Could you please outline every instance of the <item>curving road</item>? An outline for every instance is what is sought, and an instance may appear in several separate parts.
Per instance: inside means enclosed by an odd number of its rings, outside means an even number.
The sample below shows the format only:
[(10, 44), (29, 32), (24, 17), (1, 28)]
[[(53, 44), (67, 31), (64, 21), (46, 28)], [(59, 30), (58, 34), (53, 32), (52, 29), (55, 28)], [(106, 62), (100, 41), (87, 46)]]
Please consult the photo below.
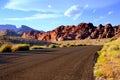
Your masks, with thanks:
[(61, 48), (52, 49), (34, 50), (36, 51), (21, 52), (10, 54), (12, 53), (4, 54), (0, 55), (0, 80), (94, 80), (93, 75), (93, 59), (95, 52), (101, 48), (101, 46), (81, 46), (79, 47)]

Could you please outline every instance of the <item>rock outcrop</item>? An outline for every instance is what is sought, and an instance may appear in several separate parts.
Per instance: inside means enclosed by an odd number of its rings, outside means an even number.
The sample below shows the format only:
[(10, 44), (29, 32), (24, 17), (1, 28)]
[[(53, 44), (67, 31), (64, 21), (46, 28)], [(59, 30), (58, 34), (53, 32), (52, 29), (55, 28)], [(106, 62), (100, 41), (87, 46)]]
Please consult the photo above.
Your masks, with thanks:
[[(25, 33), (26, 33), (30, 31), (35, 31), (33, 32), (29, 35), (28, 34), (29, 38), (31, 34), (35, 37), (35, 35), (36, 35), (38, 34), (33, 35), (34, 32), (39, 32), (39, 30), (36, 30), (32, 28), (25, 25), (21, 25), (21, 26), (22, 27), (18, 28), (14, 25), (10, 24), (6, 24), (4, 25), (0, 25), (0, 36), (22, 36), (24, 32)], [(45, 32), (41, 30), (40, 32)]]
[(20, 29), (19, 27), (17, 33), (20, 34), (22, 34), (29, 31), (33, 30), (35, 30), (25, 25), (21, 25)]
[(31, 30), (25, 33), (23, 33), (22, 37), (24, 38), (37, 39), (38, 39), (38, 37), (40, 33), (40, 31)]
[(9, 30), (8, 29), (0, 31), (0, 36), (21, 36), (14, 31), (15, 30)]
[(116, 26), (112, 26), (111, 24), (107, 24), (104, 26), (101, 24), (96, 27), (97, 26), (95, 26), (91, 23), (81, 23), (76, 26), (74, 25), (70, 26), (66, 26), (62, 25), (55, 29), (51, 31), (41, 33), (36, 31), (32, 32), (34, 31), (31, 31), (24, 33), (22, 37), (25, 38), (30, 38), (46, 41), (56, 41), (71, 40), (79, 40), (88, 38), (89, 39), (96, 39), (109, 38), (114, 37), (116, 35), (120, 33), (120, 25)]

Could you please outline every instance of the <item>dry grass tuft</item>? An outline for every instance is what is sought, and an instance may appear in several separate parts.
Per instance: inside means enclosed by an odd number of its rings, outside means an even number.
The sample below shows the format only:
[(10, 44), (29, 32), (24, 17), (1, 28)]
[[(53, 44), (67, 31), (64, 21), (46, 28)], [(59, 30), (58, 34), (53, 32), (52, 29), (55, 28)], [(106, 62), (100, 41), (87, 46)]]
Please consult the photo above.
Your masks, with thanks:
[(13, 52), (18, 51), (25, 51), (29, 50), (30, 46), (29, 44), (17, 44), (12, 46), (12, 50)]
[(12, 48), (12, 44), (10, 43), (6, 43), (4, 44), (0, 47), (0, 51), (1, 53), (6, 52), (11, 52), (12, 51), (11, 46)]
[(32, 47), (31, 45), (30, 50), (41, 49), (47, 48), (47, 46), (43, 46), (35, 45), (33, 46)]
[[(119, 77), (120, 71), (120, 40), (116, 40), (105, 44), (101, 50), (101, 51), (98, 52), (99, 56), (96, 65), (95, 63), (95, 68), (94, 72), (97, 72), (93, 74), (95, 75), (94, 76), (96, 77), (96, 80), (105, 80), (103, 79), (108, 80), (120, 80), (120, 75)], [(101, 76), (100, 73), (102, 73), (98, 70), (102, 70), (103, 71)]]

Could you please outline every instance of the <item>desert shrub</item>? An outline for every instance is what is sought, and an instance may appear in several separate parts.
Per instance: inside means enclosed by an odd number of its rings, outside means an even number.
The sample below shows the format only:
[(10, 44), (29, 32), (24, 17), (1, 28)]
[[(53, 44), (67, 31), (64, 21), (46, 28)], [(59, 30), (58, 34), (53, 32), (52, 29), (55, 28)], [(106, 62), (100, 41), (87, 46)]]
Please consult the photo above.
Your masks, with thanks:
[[(114, 40), (108, 43), (104, 44), (104, 45), (101, 51), (98, 51), (99, 56), (96, 65), (95, 63), (94, 74), (97, 78), (96, 79), (100, 77), (101, 76), (106, 78), (106, 80), (108, 80), (110, 78), (112, 80), (119, 80), (120, 79), (119, 74), (120, 74), (119, 69), (120, 71), (120, 64), (119, 66), (120, 60), (120, 56), (119, 58), (120, 54), (120, 40), (118, 39), (116, 40)], [(102, 80), (101, 78), (100, 80)]]
[(82, 44), (76, 44), (70, 43), (68, 44), (61, 44), (58, 46), (62, 48), (63, 47), (69, 47), (80, 46), (85, 46)]
[(75, 46), (77, 45), (73, 44), (67, 43), (69, 44), (62, 44), (60, 45), (61, 49), (63, 47), (70, 47)]
[(68, 43), (66, 44), (62, 44), (64, 48), (65, 47), (70, 47), (70, 44)]
[(69, 47), (71, 47), (75, 46), (75, 44), (69, 44)]
[(116, 57), (120, 54), (119, 53), (118, 51), (112, 51), (108, 53), (108, 56), (116, 58), (114, 57)]
[(65, 47), (69, 47), (78, 46), (75, 44), (62, 44), (58, 47), (62, 47), (60, 48)]
[(103, 71), (99, 69), (97, 70), (95, 70), (94, 73), (96, 77), (99, 77), (103, 75)]
[(66, 47), (68, 47), (68, 45), (62, 44), (58, 46), (61, 48)]
[(17, 44), (13, 46), (12, 49), (13, 53), (15, 51), (24, 51), (29, 50), (30, 46), (27, 44)]
[(51, 44), (47, 47), (50, 48), (57, 48), (58, 46), (59, 45)]
[(104, 45), (101, 51), (107, 51), (107, 50), (109, 46), (107, 43), (106, 45)]
[(81, 44), (76, 44), (76, 46), (84, 46)]
[(39, 46), (35, 45), (30, 47), (31, 50), (38, 49), (43, 49), (48, 47), (46, 46)]
[(119, 50), (119, 46), (117, 45), (110, 45), (107, 50), (108, 52), (112, 51), (116, 51)]
[(12, 48), (12, 44), (8, 43), (5, 44), (4, 44), (0, 47), (0, 51), (1, 53), (4, 52), (11, 52), (12, 51), (11, 46)]
[(112, 41), (116, 40), (116, 38), (111, 38), (110, 41)]
[(104, 55), (100, 55), (98, 58), (98, 62), (97, 60), (98, 63), (106, 62), (107, 61), (105, 56)]

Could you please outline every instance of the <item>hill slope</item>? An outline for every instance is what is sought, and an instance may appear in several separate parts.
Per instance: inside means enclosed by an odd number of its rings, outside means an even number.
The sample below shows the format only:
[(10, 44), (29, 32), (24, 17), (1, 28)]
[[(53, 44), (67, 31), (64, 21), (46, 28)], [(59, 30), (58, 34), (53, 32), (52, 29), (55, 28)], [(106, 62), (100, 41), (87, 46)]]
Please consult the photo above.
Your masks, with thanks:
[(14, 25), (8, 24), (4, 24), (6, 25), (0, 25), (0, 36), (20, 36), (24, 33), (30, 31), (38, 31), (40, 30), (36, 30), (25, 25), (21, 25), (21, 26), (22, 27), (18, 28)]

